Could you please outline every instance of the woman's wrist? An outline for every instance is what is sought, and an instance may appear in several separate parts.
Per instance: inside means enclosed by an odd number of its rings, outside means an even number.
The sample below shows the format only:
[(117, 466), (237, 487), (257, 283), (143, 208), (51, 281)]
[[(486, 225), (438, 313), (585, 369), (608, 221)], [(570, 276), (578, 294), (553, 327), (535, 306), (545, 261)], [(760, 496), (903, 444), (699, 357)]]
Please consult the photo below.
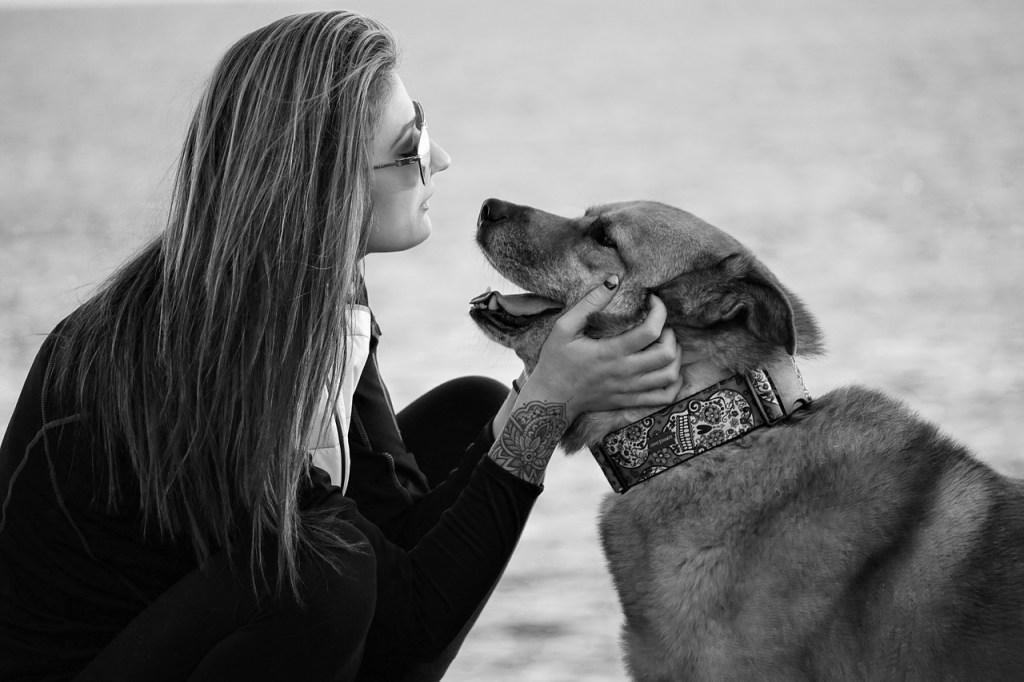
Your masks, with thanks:
[(517, 395), (521, 393), (529, 377), (528, 371), (524, 368), (520, 375), (512, 381), (512, 386), (513, 390)]
[(498, 438), (514, 405), (527, 382), (529, 374), (525, 368), (517, 379), (512, 380), (512, 389), (504, 402), (492, 421), (492, 435), (494, 439)]
[(527, 385), (516, 400), (509, 415), (488, 454), (493, 461), (514, 475), (528, 482), (539, 485), (543, 482), (546, 468), (555, 449), (569, 425), (565, 403), (548, 400)]
[(571, 423), (578, 415), (575, 402), (571, 397), (572, 393), (566, 382), (553, 377), (543, 372), (534, 372), (522, 386), (519, 395), (519, 400), (523, 400), (551, 404), (559, 404), (564, 406), (567, 423)]
[(495, 440), (499, 437), (525, 383), (525, 377), (529, 376), (524, 371), (517, 379), (513, 380), (510, 392), (494, 417), (491, 422), (492, 430), (492, 436)]

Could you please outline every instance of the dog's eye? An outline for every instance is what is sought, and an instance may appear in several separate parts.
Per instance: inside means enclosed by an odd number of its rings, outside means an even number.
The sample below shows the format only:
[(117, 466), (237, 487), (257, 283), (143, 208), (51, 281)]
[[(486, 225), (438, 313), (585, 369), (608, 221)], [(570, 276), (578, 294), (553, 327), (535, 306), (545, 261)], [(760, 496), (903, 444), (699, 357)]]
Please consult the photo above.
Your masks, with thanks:
[(602, 247), (614, 249), (617, 247), (616, 243), (609, 233), (607, 226), (601, 223), (596, 223), (592, 231), (592, 237)]

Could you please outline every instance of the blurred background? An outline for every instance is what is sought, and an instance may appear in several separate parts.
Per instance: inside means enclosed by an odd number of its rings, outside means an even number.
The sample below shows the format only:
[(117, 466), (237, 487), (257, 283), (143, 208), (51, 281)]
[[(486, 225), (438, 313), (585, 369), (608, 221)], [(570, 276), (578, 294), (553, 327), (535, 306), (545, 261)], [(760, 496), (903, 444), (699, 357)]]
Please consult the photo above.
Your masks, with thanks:
[[(366, 259), (370, 296), (384, 333), (380, 348), (382, 369), (399, 406), (455, 374), (480, 373), (508, 382), (520, 372), (515, 356), (488, 343), (467, 319), (467, 301), (487, 287), (510, 289), (488, 267), (472, 242), (480, 201), (494, 196), (566, 214), (612, 200), (648, 198), (683, 207), (742, 239), (816, 312), (830, 344), (830, 356), (803, 365), (808, 385), (819, 396), (840, 383), (861, 382), (891, 390), (1001, 471), (1024, 475), (1016, 426), (1024, 419), (1024, 4), (1016, 0), (597, 0), (489, 2), (465, 0), (352, 0), (347, 7), (372, 14), (393, 28), (404, 47), (403, 77), (411, 94), (424, 103), (432, 133), (455, 161), (436, 181), (432, 239), (410, 252)], [(0, 427), (5, 427), (41, 338), (125, 258), (159, 231), (185, 122), (216, 59), (241, 35), (284, 14), (329, 7), (312, 3), (268, 4), (58, 4), (0, 0)], [(620, 615), (596, 539), (596, 507), (607, 486), (588, 454), (553, 463), (545, 493), (500, 587), (448, 676), (454, 680), (623, 680), (617, 641)]]

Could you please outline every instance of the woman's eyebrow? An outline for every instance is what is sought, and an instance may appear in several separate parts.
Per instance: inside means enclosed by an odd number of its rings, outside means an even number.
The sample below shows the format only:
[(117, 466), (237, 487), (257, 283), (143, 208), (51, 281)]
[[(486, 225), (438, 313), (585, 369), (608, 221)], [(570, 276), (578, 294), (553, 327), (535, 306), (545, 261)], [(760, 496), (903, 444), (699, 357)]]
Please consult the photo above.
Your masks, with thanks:
[(403, 126), (398, 136), (390, 148), (391, 151), (403, 145), (403, 142), (407, 136), (410, 129), (415, 127), (415, 117)]

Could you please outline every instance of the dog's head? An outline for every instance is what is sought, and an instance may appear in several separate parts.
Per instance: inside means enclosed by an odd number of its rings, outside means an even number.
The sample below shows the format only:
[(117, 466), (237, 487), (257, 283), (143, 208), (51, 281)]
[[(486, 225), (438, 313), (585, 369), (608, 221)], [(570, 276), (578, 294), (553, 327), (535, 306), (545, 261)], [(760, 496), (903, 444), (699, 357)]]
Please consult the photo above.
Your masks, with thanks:
[[(581, 218), (566, 218), (491, 198), (483, 203), (478, 222), (477, 242), (490, 263), (506, 278), (529, 293), (510, 297), (492, 291), (474, 299), (471, 316), (490, 338), (515, 351), (531, 372), (556, 318), (612, 273), (620, 276), (620, 286), (609, 306), (590, 317), (586, 333), (595, 338), (617, 334), (638, 324), (647, 314), (649, 293), (655, 293), (667, 306), (668, 317), (686, 362), (702, 362), (735, 372), (746, 371), (789, 355), (812, 355), (822, 352), (821, 336), (810, 313), (749, 250), (732, 237), (687, 212), (655, 202), (624, 202), (590, 208)], [(583, 415), (562, 442), (568, 451), (576, 449), (643, 415), (625, 413), (616, 415)]]

